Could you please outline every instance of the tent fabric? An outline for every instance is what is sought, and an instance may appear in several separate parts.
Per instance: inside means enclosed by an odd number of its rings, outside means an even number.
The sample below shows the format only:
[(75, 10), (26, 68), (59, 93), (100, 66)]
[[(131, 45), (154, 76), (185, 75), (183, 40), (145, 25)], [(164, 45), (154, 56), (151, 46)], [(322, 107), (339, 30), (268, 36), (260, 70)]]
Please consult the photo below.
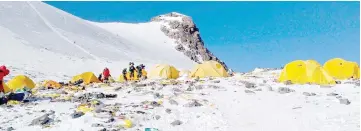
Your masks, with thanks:
[(228, 77), (229, 75), (225, 69), (221, 64), (216, 61), (205, 61), (205, 62), (201, 64), (197, 64), (193, 69), (191, 72), (191, 77), (197, 77), (201, 78), (208, 77)]
[(359, 73), (359, 69), (360, 71), (359, 65), (355, 62), (347, 61), (343, 59), (339, 58), (335, 58), (327, 61), (323, 66), (323, 67), (330, 76), (334, 77), (334, 78), (339, 80), (343, 80), (351, 78), (360, 78)]
[(148, 78), (154, 78), (152, 79), (156, 78), (169, 79), (177, 79), (179, 76), (179, 71), (173, 66), (165, 64), (159, 64), (157, 65), (151, 69), (149, 73), (148, 74)]
[(14, 78), (7, 82), (7, 84), (8, 88), (12, 91), (15, 91), (19, 89), (24, 89), (22, 88), (26, 87), (30, 89), (33, 89), (35, 87), (35, 83), (28, 77), (24, 75), (17, 75), (19, 76), (15, 76)]
[(79, 75), (74, 76), (71, 81), (73, 83), (81, 79), (82, 79), (85, 84), (95, 83), (99, 83), (100, 82), (96, 76), (95, 77), (94, 73), (90, 72), (85, 72)]
[(0, 84), (2, 84), (4, 89), (4, 93), (12, 92), (11, 91), (11, 89), (7, 86), (8, 85), (3, 82), (1, 83)]
[(295, 60), (285, 65), (278, 80), (279, 82), (283, 82), (290, 81), (293, 83), (300, 84), (304, 84), (308, 83), (315, 84), (324, 85), (335, 84), (335, 82), (333, 78), (327, 74), (327, 73), (317, 62), (313, 61), (312, 61)]
[(46, 80), (45, 82), (44, 80), (43, 86), (46, 87), (59, 88), (61, 88), (61, 84), (58, 83), (58, 82), (51, 80)]

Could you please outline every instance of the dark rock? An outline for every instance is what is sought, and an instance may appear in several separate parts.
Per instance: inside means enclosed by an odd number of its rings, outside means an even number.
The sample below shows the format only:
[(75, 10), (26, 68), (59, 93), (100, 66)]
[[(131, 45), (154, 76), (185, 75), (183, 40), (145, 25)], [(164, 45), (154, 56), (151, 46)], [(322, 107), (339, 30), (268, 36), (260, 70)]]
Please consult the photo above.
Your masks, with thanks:
[(255, 92), (250, 90), (245, 90), (245, 93), (254, 94), (255, 94)]
[(213, 80), (215, 81), (210, 81), (213, 83), (220, 83), (220, 80)]
[(278, 89), (278, 93), (283, 94), (288, 93), (296, 91), (295, 90), (285, 87), (279, 87)]
[(16, 130), (12, 127), (9, 127), (5, 130), (7, 131), (11, 131)]
[(339, 94), (335, 93), (331, 93), (327, 94), (327, 96), (337, 96)]
[(181, 125), (182, 123), (182, 121), (178, 120), (176, 120), (172, 122), (171, 125), (174, 126)]
[(154, 96), (155, 99), (158, 99), (156, 98), (160, 99), (164, 97), (164, 95), (160, 95), (160, 93), (155, 93)]
[(168, 108), (164, 111), (169, 114), (172, 112), (170, 108), (169, 110)]
[(107, 129), (105, 128), (102, 129), (98, 131), (107, 131)]
[(137, 114), (145, 114), (145, 112), (143, 111), (136, 111)]
[(351, 103), (348, 99), (342, 98), (343, 99), (339, 99), (341, 105), (342, 104), (349, 105)]
[(191, 100), (193, 101), (188, 103), (182, 106), (186, 107), (195, 107), (204, 106), (196, 100)]
[(144, 84), (136, 84), (135, 87), (146, 87), (148, 85)]
[(315, 96), (316, 94), (315, 93), (303, 92), (303, 95), (308, 96)]
[(159, 120), (161, 117), (158, 115), (157, 114), (154, 118), (157, 120)]
[(73, 119), (78, 118), (84, 115), (84, 113), (82, 112), (75, 112), (70, 115)]
[(90, 126), (92, 127), (103, 127), (105, 126), (99, 123), (95, 123)]
[(33, 120), (32, 121), (30, 125), (43, 125), (47, 124), (51, 121), (51, 117), (50, 119), (48, 114), (44, 114), (44, 115)]

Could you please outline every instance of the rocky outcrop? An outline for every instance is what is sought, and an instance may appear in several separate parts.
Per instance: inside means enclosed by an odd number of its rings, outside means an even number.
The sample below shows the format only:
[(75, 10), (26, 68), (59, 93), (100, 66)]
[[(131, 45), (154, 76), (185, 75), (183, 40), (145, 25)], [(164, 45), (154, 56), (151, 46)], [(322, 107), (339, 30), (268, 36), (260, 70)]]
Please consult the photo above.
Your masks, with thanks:
[(225, 68), (227, 70), (229, 69), (228, 68), (226, 64), (218, 58), (211, 53), (205, 46), (204, 48), (204, 43), (201, 37), (200, 36), (199, 30), (196, 26), (191, 17), (178, 13), (174, 12), (166, 14), (157, 16), (152, 18), (151, 21), (161, 22), (165, 22), (164, 23), (161, 28), (161, 31), (166, 35), (171, 38), (176, 40), (176, 44), (175, 49), (179, 51), (184, 53), (187, 56), (194, 61), (198, 63), (209, 60), (213, 60), (217, 61), (222, 64)]

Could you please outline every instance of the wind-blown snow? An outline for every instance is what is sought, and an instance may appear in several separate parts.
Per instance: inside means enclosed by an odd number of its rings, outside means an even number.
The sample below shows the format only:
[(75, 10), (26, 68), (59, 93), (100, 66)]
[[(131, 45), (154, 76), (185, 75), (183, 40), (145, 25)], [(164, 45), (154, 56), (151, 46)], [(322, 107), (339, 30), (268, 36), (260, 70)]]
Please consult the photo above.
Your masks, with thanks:
[[(0, 45), (3, 51), (0, 57), (0, 62), (14, 68), (22, 69), (18, 73), (23, 73), (27, 71), (37, 71), (42, 75), (32, 78), (37, 79), (52, 77), (51, 75), (57, 75), (58, 78), (64, 78), (63, 74), (71, 76), (86, 71), (100, 72), (105, 66), (109, 67), (114, 74), (119, 75), (122, 69), (128, 67), (128, 62), (132, 61), (138, 64), (146, 64), (147, 68), (159, 63), (164, 63), (171, 64), (179, 68), (184, 68), (188, 69), (192, 67), (194, 62), (173, 48), (171, 39), (166, 39), (165, 35), (161, 33), (160, 28), (158, 23), (149, 23), (131, 26), (131, 24), (123, 24), (127, 26), (126, 30), (117, 30), (118, 34), (115, 34), (79, 18), (41, 2), (0, 2), (0, 34), (1, 40)], [(51, 72), (59, 72), (58, 74), (51, 74)]]

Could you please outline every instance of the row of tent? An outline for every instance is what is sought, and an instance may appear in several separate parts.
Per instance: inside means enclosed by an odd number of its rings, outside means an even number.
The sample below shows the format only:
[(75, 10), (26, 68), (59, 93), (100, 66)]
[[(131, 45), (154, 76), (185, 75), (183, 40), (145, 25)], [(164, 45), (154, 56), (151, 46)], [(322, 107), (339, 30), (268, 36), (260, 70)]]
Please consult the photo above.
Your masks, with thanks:
[(343, 59), (339, 58), (329, 59), (322, 67), (317, 61), (313, 60), (305, 60), (307, 61), (299, 60), (293, 61), (285, 65), (282, 71), (278, 80), (280, 82), (286, 82), (288, 81), (292, 83), (301, 84), (305, 84), (307, 83), (312, 84), (327, 85), (336, 84), (336, 80), (343, 80), (352, 78), (357, 79), (361, 78), (360, 77), (360, 69), (359, 65), (355, 62), (347, 61)]
[[(197, 64), (191, 72), (186, 70), (180, 71), (173, 66), (165, 64), (159, 64), (154, 67), (147, 73), (144, 69), (141, 75), (145, 75), (151, 79), (176, 79), (183, 75), (194, 78), (199, 77), (197, 78), (212, 77), (228, 77), (228, 73), (222, 65), (216, 61), (206, 61), (201, 64)], [(35, 82), (28, 77), (23, 75), (18, 75), (6, 83), (7, 84), (3, 83), (4, 87), (6, 93), (11, 91), (15, 91), (22, 88), (26, 87), (31, 89), (35, 87)], [(70, 81), (71, 83), (75, 83), (80, 80), (82, 80), (84, 84), (95, 83), (100, 83), (100, 81), (93, 72), (85, 72), (74, 76)], [(51, 80), (46, 80), (43, 85), (50, 87), (56, 87), (60, 88), (61, 86), (59, 83)], [(119, 82), (124, 82), (124, 78), (122, 74), (121, 74), (118, 79)], [(137, 72), (134, 73), (135, 79), (132, 80), (137, 80)], [(129, 71), (126, 77), (129, 78)]]
[[(324, 85), (336, 84), (336, 80), (342, 80), (351, 78), (358, 79), (360, 78), (360, 69), (359, 65), (355, 62), (347, 61), (343, 59), (339, 58), (335, 58), (328, 61), (322, 66), (315, 60), (305, 60), (307, 61), (299, 60), (293, 61), (285, 65), (282, 71), (278, 80), (280, 82), (285, 82), (289, 81), (295, 84), (307, 84), (305, 83)], [(182, 76), (186, 76), (192, 78), (219, 77), (227, 77), (230, 75), (228, 73), (222, 65), (216, 61), (206, 61), (201, 64), (197, 64), (191, 71), (184, 70), (180, 71), (173, 66), (165, 64), (159, 64), (154, 67), (147, 73), (146, 71), (142, 72), (142, 75), (146, 75), (149, 79), (176, 79)], [(15, 91), (24, 87), (27, 87), (31, 89), (35, 87), (35, 83), (31, 79), (26, 76), (22, 75), (18, 75), (6, 83), (2, 83), (6, 93), (11, 91)], [(94, 83), (98, 83), (100, 82), (93, 72), (85, 72), (84, 73), (74, 76), (70, 82), (73, 83), (81, 79), (85, 84)], [(44, 82), (45, 85), (52, 87), (61, 87), (61, 85), (54, 81), (49, 80)], [(118, 79), (119, 82), (124, 82), (123, 75), (120, 75)]]

